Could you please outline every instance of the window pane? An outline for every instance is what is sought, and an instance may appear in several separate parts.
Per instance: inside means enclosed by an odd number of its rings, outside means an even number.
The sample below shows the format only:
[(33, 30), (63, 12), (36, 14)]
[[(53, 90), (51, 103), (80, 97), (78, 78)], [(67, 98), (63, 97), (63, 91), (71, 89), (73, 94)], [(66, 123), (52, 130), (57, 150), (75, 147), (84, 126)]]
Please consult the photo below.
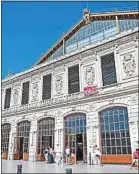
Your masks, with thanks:
[(108, 132), (106, 132), (106, 138), (110, 138), (110, 133)]
[(119, 123), (115, 123), (115, 130), (119, 130)]
[(123, 154), (127, 154), (127, 152), (126, 147), (122, 147)]
[(112, 147), (112, 154), (116, 154), (116, 148), (114, 147)]
[(113, 132), (111, 132), (111, 138), (115, 138), (115, 133)]
[(111, 145), (114, 146), (115, 146), (115, 139), (111, 139)]
[(125, 132), (126, 131), (121, 131), (121, 137), (126, 137)]
[(105, 139), (102, 139), (101, 144), (102, 142), (102, 146), (106, 146)]
[(120, 122), (120, 129), (124, 129), (124, 123), (122, 122)]
[(117, 154), (121, 154), (121, 147), (117, 147)]
[(120, 139), (116, 139), (116, 142), (117, 146), (121, 146), (121, 142)]
[(116, 138), (120, 138), (120, 132), (115, 132), (116, 136)]
[(110, 118), (110, 123), (113, 123), (114, 119), (113, 120), (113, 116), (108, 117)]
[(114, 129), (114, 124), (110, 124), (110, 130), (113, 131)]
[(107, 154), (107, 148), (106, 147), (102, 147), (102, 154)]
[(118, 122), (118, 115), (114, 115), (114, 122)]
[(106, 141), (107, 146), (110, 146), (110, 140), (108, 138)]
[(129, 131), (126, 131), (126, 137), (130, 137)]
[(111, 154), (111, 148), (109, 147), (107, 147), (107, 154)]
[(119, 116), (119, 120), (122, 121), (124, 120), (124, 118), (123, 114), (120, 114)]
[(105, 127), (106, 131), (109, 131), (109, 124), (106, 124)]
[(108, 116), (105, 116), (105, 123), (108, 123)]
[(131, 154), (131, 147), (128, 147), (128, 154)]
[(126, 146), (126, 139), (122, 139), (122, 146)]

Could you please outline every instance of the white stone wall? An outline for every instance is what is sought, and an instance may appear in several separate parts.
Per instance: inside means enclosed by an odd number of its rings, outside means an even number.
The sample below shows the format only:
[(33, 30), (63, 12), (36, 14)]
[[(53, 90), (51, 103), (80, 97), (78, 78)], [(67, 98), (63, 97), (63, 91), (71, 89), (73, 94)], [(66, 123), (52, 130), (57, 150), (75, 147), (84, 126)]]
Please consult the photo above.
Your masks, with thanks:
[(36, 160), (37, 150), (37, 120), (41, 119), (45, 117), (51, 117), (55, 118), (56, 123), (55, 126), (55, 149), (57, 153), (57, 158), (59, 159), (60, 152), (63, 152), (64, 148), (64, 134), (63, 119), (66, 115), (77, 112), (81, 112), (86, 113), (87, 121), (86, 128), (87, 126), (87, 140), (88, 156), (89, 154), (89, 150), (90, 146), (96, 144), (100, 147), (99, 136), (100, 138), (99, 131), (99, 117), (98, 113), (102, 110), (110, 107), (117, 106), (123, 106), (127, 107), (128, 111), (129, 119), (129, 128), (130, 128), (131, 146), (133, 151), (138, 145), (138, 116), (138, 101), (137, 94), (133, 94), (135, 95), (129, 95), (127, 96), (108, 99), (103, 100), (96, 102), (88, 102), (83, 104), (72, 106), (54, 109), (47, 112), (47, 116), (44, 112), (33, 113), (29, 115), (27, 114), (19, 116), (15, 116), (7, 118), (8, 119), (2, 122), (9, 122), (11, 125), (10, 141), (9, 146), (9, 155), (8, 159), (12, 159), (13, 152), (14, 148), (14, 139), (16, 131), (16, 124), (22, 120), (27, 120), (31, 121), (30, 139), (29, 146), (29, 159), (30, 161), (34, 161)]
[[(19, 121), (26, 120), (31, 121), (30, 139), (29, 150), (29, 161), (36, 161), (37, 137), (37, 120), (42, 119), (40, 118), (51, 116), (55, 118), (55, 149), (58, 155), (64, 150), (64, 138), (63, 117), (71, 113), (77, 112), (81, 112), (86, 113), (87, 123), (87, 142), (88, 152), (91, 145), (97, 144), (99, 147), (99, 119), (98, 112), (108, 107), (115, 106), (126, 106), (128, 110), (129, 118), (129, 122), (131, 141), (131, 146), (134, 150), (138, 145), (138, 100), (137, 96), (138, 82), (138, 41), (135, 36), (135, 39), (131, 41), (120, 45), (119, 42), (113, 46), (105, 48), (98, 52), (89, 53), (83, 54), (82, 52), (77, 56), (75, 60), (71, 61), (69, 56), (67, 63), (57, 66), (53, 65), (52, 68), (47, 69), (47, 65), (42, 65), (42, 68), (38, 67), (38, 72), (32, 74), (26, 75), (26, 72), (19, 76), (19, 81), (15, 83), (17, 77), (15, 74), (15, 82), (14, 77), (9, 78), (9, 83), (5, 81), (2, 82), (2, 110), (3, 108), (2, 117), (2, 123), (10, 122), (11, 126), (9, 149), (9, 155), (8, 159), (12, 159), (13, 152), (14, 146), (14, 140), (16, 129), (16, 125)], [(60, 105), (59, 100), (66, 98), (68, 94), (68, 67), (72, 66), (78, 64), (79, 64), (80, 88), (80, 92), (83, 92), (84, 87), (88, 86), (97, 85), (99, 95), (86, 98), (82, 98), (77, 100), (73, 94), (69, 95), (72, 99), (72, 101), (61, 104)], [(117, 77), (117, 84), (103, 87), (102, 82), (101, 61), (101, 56), (111, 53), (114, 52), (115, 58), (115, 62)], [(40, 108), (39, 107), (42, 103), (42, 90), (43, 76), (52, 73), (52, 96), (53, 102), (59, 102), (53, 106)], [(22, 86), (25, 81), (30, 81), (29, 105), (23, 106), (23, 110), (16, 112), (16, 107), (21, 107), (22, 91)], [(10, 87), (12, 88), (11, 99), (11, 109), (5, 116), (4, 105), (5, 90)], [(25, 110), (31, 106), (35, 107), (33, 109)], [(80, 93), (79, 96), (83, 96)]]

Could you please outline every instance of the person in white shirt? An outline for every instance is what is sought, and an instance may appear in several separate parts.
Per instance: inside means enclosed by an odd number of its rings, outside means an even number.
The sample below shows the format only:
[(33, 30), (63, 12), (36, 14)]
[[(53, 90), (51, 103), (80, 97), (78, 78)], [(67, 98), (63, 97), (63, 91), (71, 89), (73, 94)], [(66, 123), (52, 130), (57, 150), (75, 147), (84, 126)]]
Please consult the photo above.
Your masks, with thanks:
[(66, 163), (69, 163), (70, 152), (70, 148), (67, 146), (65, 150), (66, 156)]
[(96, 148), (95, 152), (95, 156), (98, 167), (99, 166), (101, 165), (101, 153), (99, 148)]

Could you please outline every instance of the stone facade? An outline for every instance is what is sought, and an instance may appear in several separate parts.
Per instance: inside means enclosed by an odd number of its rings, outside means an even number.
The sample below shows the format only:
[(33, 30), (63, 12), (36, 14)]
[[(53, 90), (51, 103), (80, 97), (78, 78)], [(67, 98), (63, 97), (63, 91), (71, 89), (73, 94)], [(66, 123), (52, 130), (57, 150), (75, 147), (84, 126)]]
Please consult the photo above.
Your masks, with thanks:
[[(89, 146), (96, 144), (100, 145), (99, 134), (99, 115), (98, 113), (104, 109), (114, 106), (123, 106), (127, 107), (129, 120), (131, 143), (132, 151), (138, 146), (138, 130), (139, 126), (138, 115), (138, 31), (129, 31), (126, 33), (117, 35), (115, 38), (108, 39), (96, 45), (89, 46), (73, 53), (68, 54), (56, 59), (37, 66), (21, 73), (9, 77), (2, 81), (2, 124), (7, 123), (11, 124), (10, 140), (9, 146), (8, 159), (13, 159), (14, 138), (16, 135), (16, 126), (20, 121), (27, 120), (31, 122), (29, 149), (29, 161), (36, 161), (37, 149), (37, 127), (37, 121), (45, 117), (51, 117), (55, 118), (55, 148), (56, 152), (63, 152), (64, 148), (64, 127), (63, 118), (72, 113), (82, 112), (86, 114), (87, 142), (88, 156), (89, 154)], [(111, 52), (114, 52), (117, 78), (117, 84), (103, 87), (102, 81), (100, 57)], [(79, 64), (80, 88), (80, 92), (72, 94), (68, 94), (68, 85), (67, 78), (68, 80), (67, 68), (75, 64)], [(52, 95), (51, 99), (42, 102), (42, 77), (52, 72)], [(27, 81), (31, 82), (30, 83), (29, 105), (21, 105), (22, 84)], [(85, 97), (83, 91), (85, 86), (97, 85), (98, 93), (91, 96)], [(9, 109), (4, 109), (5, 90), (10, 87), (12, 88), (11, 97), (11, 105)]]

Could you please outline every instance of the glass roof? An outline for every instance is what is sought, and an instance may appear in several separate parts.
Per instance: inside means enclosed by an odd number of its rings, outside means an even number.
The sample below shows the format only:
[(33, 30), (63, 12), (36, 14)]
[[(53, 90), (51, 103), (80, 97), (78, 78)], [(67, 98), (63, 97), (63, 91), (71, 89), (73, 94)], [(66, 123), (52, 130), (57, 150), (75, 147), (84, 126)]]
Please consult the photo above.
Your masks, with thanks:
[[(64, 52), (64, 54), (72, 52), (84, 47), (84, 46), (92, 44), (94, 44), (101, 41), (116, 35), (117, 33), (117, 31), (116, 20), (106, 20), (102, 21), (94, 21), (87, 25), (81, 28), (72, 36), (65, 42), (65, 48), (63, 52), (63, 46), (62, 46), (54, 53), (46, 60), (48, 61), (54, 59), (57, 57), (62, 56)], [(120, 32), (126, 31), (132, 29), (133, 29), (139, 26), (139, 21), (136, 19), (125, 19), (123, 20), (119, 20)]]

